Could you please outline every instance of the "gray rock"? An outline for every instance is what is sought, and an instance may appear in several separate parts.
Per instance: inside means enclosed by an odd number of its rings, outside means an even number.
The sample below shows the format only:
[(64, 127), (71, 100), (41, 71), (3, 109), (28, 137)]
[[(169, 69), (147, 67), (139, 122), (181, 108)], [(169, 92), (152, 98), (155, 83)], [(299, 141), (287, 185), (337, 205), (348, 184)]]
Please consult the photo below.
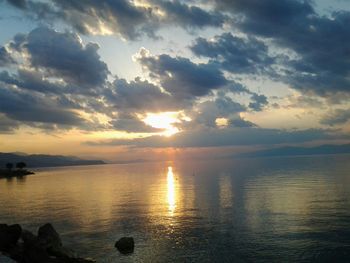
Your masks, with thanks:
[(53, 248), (51, 249), (58, 249), (58, 251), (61, 246), (62, 248), (62, 243), (61, 239), (59, 235), (52, 225), (49, 223), (40, 227), (38, 231), (38, 239), (42, 247), (43, 247), (47, 249)]
[(0, 254), (0, 262), (5, 263), (16, 263), (16, 261), (12, 260), (12, 259), (7, 257)]
[(5, 224), (0, 224), (0, 251), (6, 251), (15, 246), (16, 246), (17, 243), (21, 235), (22, 231), (22, 230), (21, 226), (17, 224), (15, 225), (11, 225), (9, 226)]
[(22, 232), (21, 237), (22, 241), (26, 244), (30, 243), (34, 244), (34, 243), (38, 242), (38, 240), (37, 236), (36, 236), (31, 232), (25, 229), (23, 229)]
[[(94, 260), (90, 259), (79, 258), (77, 254), (72, 249), (62, 246), (61, 238), (51, 224), (46, 224), (38, 229), (38, 237), (28, 230), (24, 230), (18, 225), (9, 226), (0, 224), (0, 244), (3, 248), (0, 251), (4, 252), (4, 256), (11, 258), (17, 262), (26, 263), (94, 263)], [(18, 242), (19, 238), (24, 242)]]
[(121, 252), (119, 253), (126, 254), (133, 253), (134, 249), (134, 239), (131, 237), (122, 237), (115, 243), (115, 247)]

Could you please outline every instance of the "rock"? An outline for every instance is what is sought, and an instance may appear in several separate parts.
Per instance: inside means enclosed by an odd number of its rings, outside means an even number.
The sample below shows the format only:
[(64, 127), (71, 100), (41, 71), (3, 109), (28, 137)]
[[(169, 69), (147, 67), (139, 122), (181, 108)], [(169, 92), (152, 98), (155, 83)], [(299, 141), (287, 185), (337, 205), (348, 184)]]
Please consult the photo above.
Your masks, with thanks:
[(46, 251), (46, 250), (41, 247), (36, 245), (37, 244), (26, 244), (24, 247), (22, 255), (22, 261), (19, 262), (31, 263), (29, 262), (41, 263), (45, 263), (50, 262), (50, 257)]
[[(21, 254), (22, 260), (18, 262), (25, 262), (25, 263), (29, 262), (44, 263), (49, 262), (50, 258), (50, 257), (46, 250), (46, 247), (42, 245), (42, 242), (40, 242), (37, 236), (36, 236), (31, 232), (27, 230), (23, 230), (22, 233), (21, 238), (23, 242), (23, 246)], [(14, 258), (13, 255), (12, 258)]]
[(56, 230), (54, 229), (52, 225), (48, 223), (40, 227), (38, 231), (38, 239), (40, 243), (41, 246), (47, 249), (54, 249), (59, 250), (62, 246), (62, 242), (60, 237)]
[(17, 262), (7, 257), (0, 254), (0, 262), (5, 263), (15, 263)]
[(122, 237), (122, 238), (118, 240), (115, 244), (115, 247), (123, 254), (128, 254), (133, 252), (134, 250), (134, 239), (131, 237)]
[(69, 262), (70, 263), (95, 263), (97, 262), (91, 259), (76, 258), (74, 259), (70, 259), (67, 261), (62, 261), (62, 263), (64, 262), (65, 263)]
[(78, 254), (71, 249), (63, 246), (61, 247), (51, 248), (47, 249), (48, 253), (51, 255), (61, 259), (74, 259), (78, 258)]
[(0, 251), (6, 251), (15, 246), (16, 246), (17, 243), (21, 235), (22, 231), (22, 230), (21, 226), (17, 224), (15, 225), (11, 225), (9, 226), (5, 224), (0, 224)]
[(19, 244), (9, 249), (6, 253), (6, 255), (10, 257), (12, 259), (18, 262), (22, 262), (23, 256), (22, 258), (23, 252), (23, 248), (22, 244)]
[(21, 238), (24, 243), (24, 244), (28, 244), (29, 243), (33, 244), (38, 242), (38, 240), (37, 236), (36, 236), (31, 232), (25, 229), (22, 230)]
[[(38, 236), (37, 236), (27, 230), (23, 229), (18, 225), (9, 226), (4, 224), (0, 224), (0, 263), (1, 261), (1, 252), (3, 252), (5, 256), (9, 257), (17, 262), (26, 263), (93, 263), (97, 261), (90, 259), (79, 258), (77, 254), (71, 249), (63, 246), (59, 235), (51, 224), (46, 224), (38, 229)], [(17, 242), (21, 238), (22, 242)]]

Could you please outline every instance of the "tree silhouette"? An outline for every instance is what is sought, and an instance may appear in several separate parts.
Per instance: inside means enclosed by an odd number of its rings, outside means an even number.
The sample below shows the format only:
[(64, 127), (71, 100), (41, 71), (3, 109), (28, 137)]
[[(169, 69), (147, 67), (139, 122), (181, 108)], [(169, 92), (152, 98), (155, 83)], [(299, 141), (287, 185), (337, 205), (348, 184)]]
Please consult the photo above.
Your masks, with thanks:
[(12, 164), (14, 163), (6, 163), (6, 168), (10, 171), (11, 171), (14, 165)]
[(25, 166), (26, 168), (26, 163), (24, 162), (20, 162), (16, 163), (16, 168), (20, 169), (20, 170), (24, 168)]

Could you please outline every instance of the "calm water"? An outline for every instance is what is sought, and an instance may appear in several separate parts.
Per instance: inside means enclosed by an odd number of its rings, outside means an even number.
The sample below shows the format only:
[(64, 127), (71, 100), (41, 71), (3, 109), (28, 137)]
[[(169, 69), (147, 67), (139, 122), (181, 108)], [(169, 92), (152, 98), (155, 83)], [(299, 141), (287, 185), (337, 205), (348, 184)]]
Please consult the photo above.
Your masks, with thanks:
[[(319, 157), (276, 158), (184, 163), (175, 162), (143, 164), (56, 168), (39, 170), (36, 175), (22, 179), (0, 180), (0, 222), (21, 224), (33, 231), (46, 222), (52, 222), (62, 236), (64, 243), (76, 249), (81, 255), (92, 257), (102, 262), (350, 262), (350, 156), (326, 156)], [(115, 241), (124, 235), (133, 236), (136, 242), (135, 253), (129, 256), (122, 256), (114, 248)]]

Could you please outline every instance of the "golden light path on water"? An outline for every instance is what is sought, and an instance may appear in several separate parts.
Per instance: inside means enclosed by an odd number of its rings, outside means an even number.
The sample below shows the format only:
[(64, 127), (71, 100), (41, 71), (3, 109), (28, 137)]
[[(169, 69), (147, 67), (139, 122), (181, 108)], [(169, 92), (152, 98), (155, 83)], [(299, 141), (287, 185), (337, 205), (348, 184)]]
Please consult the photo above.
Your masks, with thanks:
[(167, 178), (167, 197), (169, 213), (172, 215), (173, 215), (176, 207), (176, 197), (175, 184), (174, 175), (172, 169), (172, 167), (168, 167)]

